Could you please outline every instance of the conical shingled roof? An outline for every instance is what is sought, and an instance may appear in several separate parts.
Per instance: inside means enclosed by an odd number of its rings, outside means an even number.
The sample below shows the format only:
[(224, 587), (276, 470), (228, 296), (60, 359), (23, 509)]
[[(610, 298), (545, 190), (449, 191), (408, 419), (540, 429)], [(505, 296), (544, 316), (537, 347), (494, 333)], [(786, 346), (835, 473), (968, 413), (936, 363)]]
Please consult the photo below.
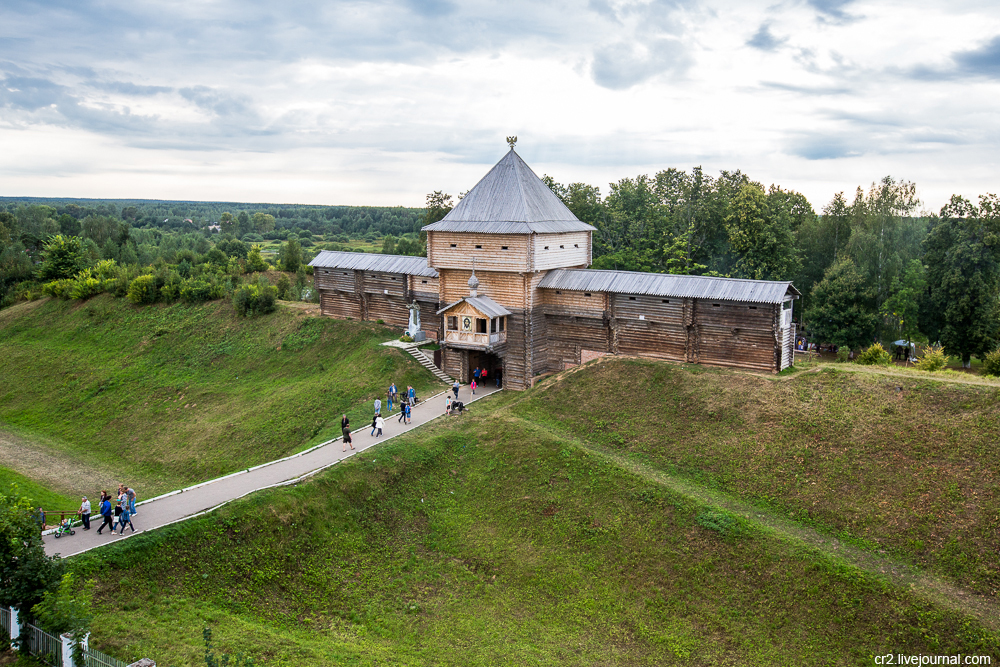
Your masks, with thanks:
[(512, 149), (465, 196), (442, 220), (423, 228), (427, 231), (436, 231), (517, 234), (570, 232), (575, 231), (592, 231), (596, 228), (579, 220)]

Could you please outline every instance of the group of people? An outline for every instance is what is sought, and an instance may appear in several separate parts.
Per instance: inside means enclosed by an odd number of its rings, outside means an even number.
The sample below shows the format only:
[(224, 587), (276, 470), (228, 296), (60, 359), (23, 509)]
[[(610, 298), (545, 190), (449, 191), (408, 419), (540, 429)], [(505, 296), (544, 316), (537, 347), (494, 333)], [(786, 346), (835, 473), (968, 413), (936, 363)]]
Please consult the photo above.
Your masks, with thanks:
[[(109, 494), (106, 490), (102, 490), (99, 503), (99, 514), (102, 519), (102, 524), (97, 530), (97, 534), (102, 534), (103, 528), (108, 527), (112, 535), (117, 529), (122, 535), (126, 526), (134, 533), (135, 529), (131, 519), (137, 514), (135, 505), (136, 501), (136, 493), (134, 489), (123, 484), (119, 484), (118, 492), (116, 497)], [(91, 530), (90, 522), (92, 510), (91, 504), (87, 497), (83, 496), (81, 506), (78, 513), (82, 521), (84, 530)]]
[[(475, 394), (475, 389), (479, 386), (487, 381), (488, 369), (484, 367), (482, 368), (476, 367), (473, 371), (472, 375), (473, 377), (470, 387), (472, 389), (472, 393)], [(495, 370), (493, 375), (497, 388), (500, 388), (501, 376), (500, 371)]]

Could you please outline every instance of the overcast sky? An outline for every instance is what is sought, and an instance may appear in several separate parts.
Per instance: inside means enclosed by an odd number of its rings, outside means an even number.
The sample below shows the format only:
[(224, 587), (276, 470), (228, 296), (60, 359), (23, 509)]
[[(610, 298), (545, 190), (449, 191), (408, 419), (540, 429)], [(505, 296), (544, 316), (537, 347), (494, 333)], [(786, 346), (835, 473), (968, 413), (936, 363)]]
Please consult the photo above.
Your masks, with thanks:
[(950, 195), (999, 192), (1000, 11), (995, 1), (871, 2), (808, 0), (802, 2), (604, 1), (581, 2), (405, 0), (381, 2), (64, 0), (6, 1), (0, 14), (0, 195), (183, 199), (323, 204), (423, 205), (426, 193), (439, 189), (455, 194), (473, 186), (506, 151), (505, 135), (518, 135), (517, 152), (540, 174), (598, 185), (605, 194), (611, 181), (668, 168), (740, 169), (755, 180), (802, 191), (819, 211), (834, 195), (888, 176), (915, 181), (926, 209), (937, 211)]

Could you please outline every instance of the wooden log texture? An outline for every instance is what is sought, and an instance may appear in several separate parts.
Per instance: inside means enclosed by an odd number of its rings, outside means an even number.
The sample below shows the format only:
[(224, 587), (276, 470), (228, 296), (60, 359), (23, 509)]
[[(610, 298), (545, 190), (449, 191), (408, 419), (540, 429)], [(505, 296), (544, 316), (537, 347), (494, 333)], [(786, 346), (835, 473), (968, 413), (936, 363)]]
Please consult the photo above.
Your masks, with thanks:
[[(509, 309), (513, 307), (524, 309), (525, 305), (525, 286), (522, 274), (481, 271), (477, 269), (476, 274), (479, 284), (478, 294), (487, 296)], [(471, 270), (441, 270), (439, 281), (440, 288), (439, 299), (443, 305), (449, 304), (469, 296), (470, 292), (468, 281), (471, 276)]]
[(528, 247), (530, 236), (517, 234), (481, 234), (450, 232), (428, 232), (428, 252), (429, 264), (440, 272), (444, 269), (472, 269), (474, 256), (477, 274), (481, 271), (524, 272), (530, 270)]
[(530, 268), (535, 271), (544, 271), (556, 268), (585, 267), (589, 265), (589, 256), (590, 252), (589, 243), (590, 232), (582, 231), (556, 234), (536, 234), (532, 236), (533, 250), (533, 264)]
[(408, 287), (411, 298), (415, 298), (419, 301), (437, 303), (439, 298), (439, 278), (435, 278), (423, 276), (408, 275)]
[(404, 274), (389, 274), (364, 272), (363, 291), (369, 294), (379, 294), (403, 298), (408, 297), (408, 277)]
[(608, 325), (599, 312), (596, 318), (545, 315), (546, 327), (550, 334), (548, 338), (548, 357), (547, 370), (552, 371), (562, 370), (570, 366), (582, 363), (581, 354), (583, 350), (604, 353), (608, 353)]
[(353, 270), (325, 268), (318, 268), (314, 270), (314, 283), (316, 288), (322, 291), (327, 290), (338, 290), (351, 293), (355, 292), (355, 279)]
[(348, 318), (362, 320), (361, 299), (355, 295), (337, 291), (321, 291), (320, 299), (321, 313), (339, 319), (346, 319)]
[(406, 302), (401, 296), (395, 297), (377, 293), (367, 295), (368, 310), (367, 319), (374, 321), (383, 320), (385, 324), (403, 331), (409, 324), (409, 310)]

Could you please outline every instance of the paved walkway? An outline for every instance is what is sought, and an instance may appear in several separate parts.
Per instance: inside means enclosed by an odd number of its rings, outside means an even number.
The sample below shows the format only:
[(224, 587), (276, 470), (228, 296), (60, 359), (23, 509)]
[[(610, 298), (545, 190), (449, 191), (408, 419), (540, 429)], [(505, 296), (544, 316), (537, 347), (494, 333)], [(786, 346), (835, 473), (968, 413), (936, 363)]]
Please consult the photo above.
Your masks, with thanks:
[[(440, 393), (412, 408), (412, 422), (405, 426), (398, 422), (398, 411), (387, 418), (382, 438), (370, 436), (370, 423), (352, 425), (356, 430), (351, 433), (355, 450), (342, 451), (342, 438), (338, 438), (295, 455), (138, 503), (137, 512), (132, 521), (137, 533), (161, 527), (206, 513), (234, 500), (259, 490), (293, 483), (306, 476), (319, 471), (383, 441), (414, 429), (444, 414), (446, 393)], [(75, 528), (77, 534), (56, 539), (52, 534), (44, 537), (46, 553), (68, 557), (133, 535), (129, 530), (123, 537), (104, 529), (102, 536), (96, 533), (101, 521), (97, 514), (96, 498), (94, 504), (95, 513), (91, 530), (85, 531), (80, 527)], [(468, 385), (461, 386), (459, 398), (466, 405), (500, 390), (491, 384), (477, 389), (476, 396), (471, 396)], [(456, 415), (452, 419), (463, 418)]]

